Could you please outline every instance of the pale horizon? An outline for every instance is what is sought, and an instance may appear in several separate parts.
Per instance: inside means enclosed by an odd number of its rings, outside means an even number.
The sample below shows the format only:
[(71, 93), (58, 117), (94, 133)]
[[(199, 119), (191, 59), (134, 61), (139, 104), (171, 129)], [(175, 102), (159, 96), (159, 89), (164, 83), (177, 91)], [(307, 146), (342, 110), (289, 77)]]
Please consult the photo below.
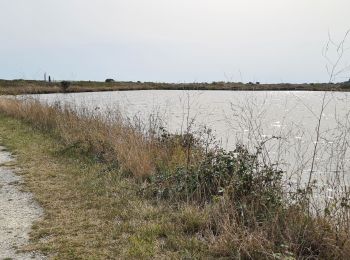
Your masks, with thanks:
[[(350, 27), (348, 15), (350, 8), (350, 2), (345, 0), (312, 0), (304, 1), (252, 0), (248, 1), (210, 0), (152, 0), (148, 1), (134, 0), (127, 1), (113, 0), (92, 1), (94, 0), (51, 1), (37, 0), (4, 0), (0, 5), (0, 13), (2, 21), (0, 25), (1, 45), (0, 52), (0, 79), (27, 79), (42, 80), (45, 72), (55, 79), (102, 81), (107, 78), (124, 81), (184, 82), (206, 82), (219, 81), (277, 83), (294, 83), (327, 82), (329, 77), (325, 68), (327, 62), (322, 53), (330, 33), (334, 42), (339, 42)], [(350, 62), (350, 56), (347, 51), (339, 65), (345, 68)], [(348, 69), (335, 80), (342, 81), (350, 78)], [(345, 45), (350, 48), (350, 38)]]

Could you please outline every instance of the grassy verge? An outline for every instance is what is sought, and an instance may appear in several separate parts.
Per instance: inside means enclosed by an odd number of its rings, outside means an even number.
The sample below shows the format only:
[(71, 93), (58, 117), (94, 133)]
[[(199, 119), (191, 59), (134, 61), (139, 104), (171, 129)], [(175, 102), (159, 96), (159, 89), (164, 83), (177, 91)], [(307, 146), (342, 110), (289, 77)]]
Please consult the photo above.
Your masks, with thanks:
[[(71, 108), (58, 106), (48, 107), (34, 101), (21, 101), (1, 99), (0, 104), (0, 133), (3, 144), (16, 153), (29, 190), (33, 192), (45, 210), (45, 218), (36, 225), (32, 235), (32, 244), (27, 248), (45, 252), (58, 259), (158, 258), (169, 259), (189, 258), (266, 259), (348, 259), (350, 255), (349, 221), (337, 226), (325, 215), (313, 216), (308, 210), (304, 191), (293, 194), (293, 201), (284, 191), (281, 181), (281, 171), (270, 165), (261, 164), (259, 150), (253, 155), (241, 147), (229, 153), (220, 149), (209, 149), (205, 139), (188, 133), (182, 136), (169, 134), (163, 129), (137, 127), (117, 116), (107, 122), (95, 115), (87, 113), (78, 116)], [(343, 210), (347, 215), (350, 207), (345, 202)]]
[[(139, 90), (221, 90), (244, 91), (267, 91), (269, 90), (278, 91), (349, 91), (350, 89), (349, 84), (329, 84), (321, 83), (299, 84), (269, 84), (245, 83), (223, 82), (201, 83), (181, 83), (177, 84), (167, 83), (141, 82), (112, 82), (108, 83), (102, 82), (74, 81), (71, 85), (65, 92), (87, 92), (110, 91)], [(41, 81), (19, 80), (8, 81), (6, 80), (0, 80), (0, 95), (33, 94), (56, 93), (63, 92), (60, 82), (55, 82), (49, 83)]]
[(34, 226), (31, 243), (25, 250), (38, 250), (56, 259), (85, 259), (150, 258), (154, 257), (163, 258), (201, 257), (206, 251), (206, 247), (199, 239), (186, 233), (187, 225), (180, 211), (174, 211), (160, 203), (155, 204), (137, 195), (138, 187), (133, 180), (121, 176), (118, 171), (109, 165), (97, 162), (88, 156), (77, 155), (76, 151), (69, 149), (50, 134), (39, 132), (26, 123), (0, 115), (0, 131), (1, 143), (15, 153), (25, 181), (27, 189), (34, 193), (35, 197), (45, 210), (45, 217)]

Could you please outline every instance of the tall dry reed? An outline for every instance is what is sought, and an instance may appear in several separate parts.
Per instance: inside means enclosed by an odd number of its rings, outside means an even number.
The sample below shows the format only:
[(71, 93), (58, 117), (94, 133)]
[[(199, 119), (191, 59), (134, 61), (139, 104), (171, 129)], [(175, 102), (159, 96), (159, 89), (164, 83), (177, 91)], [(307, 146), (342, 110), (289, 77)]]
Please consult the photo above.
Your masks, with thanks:
[[(308, 195), (297, 190), (293, 195), (295, 200), (291, 200), (291, 194), (283, 189), (281, 179), (281, 171), (261, 158), (263, 153), (260, 146), (254, 154), (249, 152), (241, 145), (231, 152), (227, 152), (219, 148), (209, 149), (197, 138), (190, 133), (179, 135), (172, 135), (157, 126), (145, 128), (124, 119), (118, 112), (112, 113), (108, 118), (84, 110), (78, 111), (71, 107), (58, 104), (52, 106), (44, 105), (35, 100), (0, 99), (0, 114), (19, 119), (61, 140), (67, 147), (94, 157), (98, 161), (117, 165), (119, 170), (146, 182), (146, 187), (139, 188), (144, 194), (171, 201), (180, 210), (185, 207), (183, 214), (183, 232), (200, 237), (207, 245), (212, 256), (245, 259), (346, 259), (350, 258), (349, 221), (344, 217), (341, 222), (336, 223), (323, 215), (311, 215), (303, 197)], [(343, 205), (342, 211), (349, 210)]]

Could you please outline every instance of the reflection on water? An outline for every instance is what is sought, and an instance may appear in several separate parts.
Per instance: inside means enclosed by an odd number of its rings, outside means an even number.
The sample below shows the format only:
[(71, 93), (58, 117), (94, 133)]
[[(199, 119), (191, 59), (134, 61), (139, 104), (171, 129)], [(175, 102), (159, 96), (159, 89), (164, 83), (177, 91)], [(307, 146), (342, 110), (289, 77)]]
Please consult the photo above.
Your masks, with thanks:
[[(224, 148), (232, 149), (238, 141), (252, 145), (270, 139), (268, 146), (270, 159), (277, 162), (290, 172), (310, 171), (311, 158), (316, 144), (317, 151), (314, 162), (314, 170), (318, 175), (318, 179), (328, 179), (330, 173), (341, 170), (349, 175), (349, 165), (350, 159), (348, 149), (350, 139), (349, 135), (350, 123), (349, 113), (350, 107), (350, 93), (333, 93), (298, 91), (283, 92), (263, 91), (259, 92), (229, 91), (180, 91), (158, 90), (154, 91), (134, 91), (36, 95), (40, 100), (50, 103), (60, 101), (80, 108), (84, 107), (102, 112), (118, 108), (125, 116), (132, 117), (136, 115), (147, 122), (151, 114), (157, 114), (162, 120), (167, 129), (172, 132), (185, 132), (190, 122), (194, 121), (193, 130), (205, 125), (213, 129), (216, 136)], [(318, 121), (321, 115), (320, 135), (317, 141), (316, 132)], [(322, 112), (322, 101), (325, 94), (325, 106)]]

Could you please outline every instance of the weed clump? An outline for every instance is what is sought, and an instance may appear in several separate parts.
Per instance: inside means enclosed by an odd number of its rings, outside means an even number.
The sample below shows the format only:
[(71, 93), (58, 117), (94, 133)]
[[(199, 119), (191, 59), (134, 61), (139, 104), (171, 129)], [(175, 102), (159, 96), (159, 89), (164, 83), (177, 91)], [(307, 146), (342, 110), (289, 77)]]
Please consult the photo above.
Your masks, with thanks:
[(150, 177), (150, 183), (149, 188), (153, 194), (160, 198), (190, 200), (202, 203), (210, 202), (221, 196), (227, 196), (236, 201), (242, 198), (254, 197), (259, 198), (266, 207), (270, 204), (281, 204), (281, 185), (282, 171), (264, 164), (259, 161), (259, 154), (251, 154), (244, 146), (238, 145), (234, 151), (226, 151), (222, 149), (214, 149), (207, 152), (202, 151), (199, 156), (197, 151), (197, 160), (191, 162), (189, 166), (185, 163), (169, 171), (161, 170)]

